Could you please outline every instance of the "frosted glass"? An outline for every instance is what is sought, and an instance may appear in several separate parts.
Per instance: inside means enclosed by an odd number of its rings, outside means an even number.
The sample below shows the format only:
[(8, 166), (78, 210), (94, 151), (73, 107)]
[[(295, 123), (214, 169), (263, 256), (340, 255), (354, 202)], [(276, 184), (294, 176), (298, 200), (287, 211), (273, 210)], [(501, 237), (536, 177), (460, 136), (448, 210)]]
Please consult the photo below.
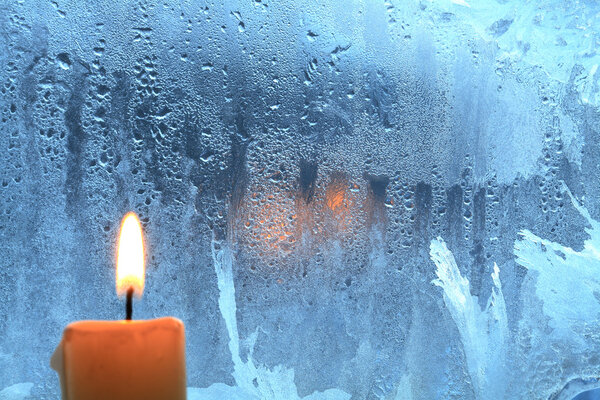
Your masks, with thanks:
[(322, 1), (262, 0), (137, 1), (7, 0), (0, 8), (0, 399), (58, 399), (61, 385), (48, 363), (66, 325), (79, 319), (123, 319), (125, 305), (115, 294), (115, 261), (119, 222), (127, 211), (139, 213), (145, 233), (148, 272), (143, 299), (134, 301), (134, 319), (174, 316), (185, 322), (189, 399), (571, 399), (583, 391), (600, 387), (600, 121), (599, 75), (600, 5), (593, 1), (523, 0)]

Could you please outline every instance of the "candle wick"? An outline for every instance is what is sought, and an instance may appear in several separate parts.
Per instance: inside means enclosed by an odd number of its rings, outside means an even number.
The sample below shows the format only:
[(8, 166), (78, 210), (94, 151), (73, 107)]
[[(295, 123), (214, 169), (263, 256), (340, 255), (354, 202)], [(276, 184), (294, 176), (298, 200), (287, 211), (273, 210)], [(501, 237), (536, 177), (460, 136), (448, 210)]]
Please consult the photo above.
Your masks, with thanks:
[(132, 298), (134, 291), (133, 287), (130, 287), (127, 292), (126, 297), (126, 320), (131, 320), (132, 318)]

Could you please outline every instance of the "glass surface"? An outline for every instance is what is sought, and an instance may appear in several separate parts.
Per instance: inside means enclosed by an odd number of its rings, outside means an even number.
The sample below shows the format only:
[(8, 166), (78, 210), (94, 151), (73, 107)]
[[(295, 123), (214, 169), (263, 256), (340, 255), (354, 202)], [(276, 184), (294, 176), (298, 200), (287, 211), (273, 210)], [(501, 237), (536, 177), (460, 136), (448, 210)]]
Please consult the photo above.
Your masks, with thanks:
[(48, 363), (67, 323), (86, 319), (123, 319), (126, 305), (115, 294), (116, 244), (121, 219), (129, 210), (139, 213), (145, 233), (147, 267), (144, 296), (133, 304), (134, 319), (174, 316), (185, 322), (189, 399), (572, 399), (581, 392), (600, 387), (600, 117), (599, 76), (600, 5), (593, 1), (524, 0), (320, 1), (146, 1), (4, 0), (0, 12), (0, 398), (58, 399), (61, 388)]

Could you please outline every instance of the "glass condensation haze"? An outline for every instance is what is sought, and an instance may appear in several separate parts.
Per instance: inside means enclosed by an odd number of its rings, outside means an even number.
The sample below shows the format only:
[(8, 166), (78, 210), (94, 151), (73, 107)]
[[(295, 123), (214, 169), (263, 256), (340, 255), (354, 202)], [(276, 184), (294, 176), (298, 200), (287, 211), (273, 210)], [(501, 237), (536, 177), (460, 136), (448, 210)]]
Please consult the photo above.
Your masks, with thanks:
[(185, 322), (189, 399), (568, 399), (600, 385), (600, 184), (600, 117), (598, 87), (600, 7), (593, 1), (451, 0), (320, 1), (262, 0), (137, 1), (7, 0), (0, 3), (0, 367), (0, 399), (57, 399), (61, 388), (48, 362), (66, 324), (78, 319), (123, 319), (124, 303), (115, 295), (115, 256), (121, 217), (133, 209), (143, 225), (147, 258), (144, 297), (134, 302), (134, 318), (147, 319), (170, 315)]

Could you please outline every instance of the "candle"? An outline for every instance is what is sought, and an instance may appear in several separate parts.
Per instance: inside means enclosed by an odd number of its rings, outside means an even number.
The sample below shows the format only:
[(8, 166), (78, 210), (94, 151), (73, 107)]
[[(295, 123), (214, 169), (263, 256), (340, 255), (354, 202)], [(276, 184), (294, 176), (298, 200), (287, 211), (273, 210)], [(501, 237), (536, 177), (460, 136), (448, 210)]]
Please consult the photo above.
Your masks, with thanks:
[(51, 367), (59, 373), (63, 400), (177, 400), (186, 398), (184, 325), (180, 320), (170, 317), (144, 321), (132, 321), (132, 296), (141, 297), (144, 286), (144, 261), (141, 225), (135, 213), (129, 213), (123, 218), (117, 253), (116, 291), (119, 297), (126, 296), (126, 321), (80, 321), (69, 324), (65, 330), (61, 341), (51, 358)]

